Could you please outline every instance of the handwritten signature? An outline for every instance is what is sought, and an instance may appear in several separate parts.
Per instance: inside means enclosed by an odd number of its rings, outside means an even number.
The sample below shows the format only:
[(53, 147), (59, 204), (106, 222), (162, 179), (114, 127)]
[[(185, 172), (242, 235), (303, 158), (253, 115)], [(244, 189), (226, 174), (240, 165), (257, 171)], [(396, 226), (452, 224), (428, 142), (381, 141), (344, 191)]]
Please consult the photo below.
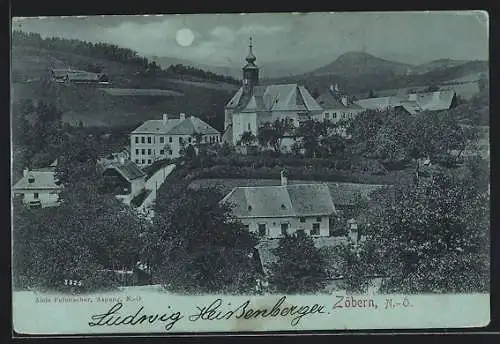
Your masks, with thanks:
[[(196, 306), (196, 313), (187, 316), (187, 320), (193, 322), (211, 320), (251, 319), (260, 318), (291, 317), (290, 323), (294, 328), (306, 316), (314, 314), (322, 314), (327, 313), (326, 307), (320, 304), (304, 305), (295, 305), (291, 304), (285, 305), (286, 296), (282, 296), (273, 306), (264, 308), (251, 308), (249, 299), (233, 308), (230, 302), (224, 305), (224, 301), (219, 298), (207, 305), (200, 306)], [(87, 324), (90, 326), (112, 326), (129, 325), (133, 326), (145, 323), (153, 324), (158, 322), (165, 323), (165, 330), (170, 331), (175, 325), (179, 321), (185, 317), (182, 313), (171, 311), (168, 305), (169, 312), (149, 315), (144, 312), (144, 306), (141, 306), (135, 313), (129, 314), (123, 314), (119, 311), (123, 308), (123, 303), (119, 302), (113, 305), (109, 310), (104, 313), (91, 315), (91, 321)]]

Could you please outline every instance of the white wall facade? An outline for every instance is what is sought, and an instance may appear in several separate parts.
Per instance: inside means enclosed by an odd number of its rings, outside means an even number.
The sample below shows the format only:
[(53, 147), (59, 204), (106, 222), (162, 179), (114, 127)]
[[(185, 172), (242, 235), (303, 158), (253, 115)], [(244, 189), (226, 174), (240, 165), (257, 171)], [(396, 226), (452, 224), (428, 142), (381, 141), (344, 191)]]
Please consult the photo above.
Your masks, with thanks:
[(59, 191), (39, 189), (41, 190), (33, 190), (17, 191), (16, 194), (22, 195), (22, 200), (24, 204), (28, 205), (33, 204), (40, 201), (41, 206), (44, 207), (50, 206), (54, 206), (59, 204)]
[[(146, 133), (142, 134), (131, 134), (131, 160), (135, 162), (138, 166), (143, 167), (151, 165), (154, 161), (168, 158), (172, 159), (180, 157), (180, 153), (182, 146), (195, 145), (196, 141), (191, 135), (183, 135), (149, 134)], [(202, 135), (202, 143), (219, 143), (221, 139), (220, 134), (214, 134), (210, 135)]]
[(256, 137), (258, 129), (257, 122), (257, 113), (239, 113), (233, 114), (232, 127), (233, 125), (232, 135), (233, 133), (232, 142), (235, 146), (241, 138), (242, 134), (249, 131), (253, 133)]
[[(281, 225), (284, 224), (288, 224), (288, 233), (291, 234), (299, 230), (303, 230), (307, 234), (316, 237), (328, 237), (330, 232), (329, 227), (329, 217), (324, 215), (323, 216), (301, 217), (287, 217), (265, 218), (243, 218), (239, 220), (244, 224), (249, 226), (248, 230), (259, 235), (259, 225), (265, 225), (266, 233), (263, 237), (270, 238), (279, 238), (283, 236)], [(310, 233), (315, 231), (317, 233)]]
[(336, 123), (340, 121), (350, 121), (356, 118), (359, 113), (363, 112), (363, 109), (326, 109), (323, 113), (316, 117), (318, 121), (319, 120), (328, 120), (332, 122), (332, 123)]

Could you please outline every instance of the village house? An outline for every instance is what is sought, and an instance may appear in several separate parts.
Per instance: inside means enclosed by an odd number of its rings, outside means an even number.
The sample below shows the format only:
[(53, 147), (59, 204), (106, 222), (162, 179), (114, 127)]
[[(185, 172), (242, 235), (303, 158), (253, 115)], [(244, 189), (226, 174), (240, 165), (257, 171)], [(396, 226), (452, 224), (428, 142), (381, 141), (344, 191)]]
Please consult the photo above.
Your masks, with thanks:
[(40, 208), (60, 205), (59, 204), (59, 194), (61, 190), (61, 186), (56, 184), (55, 169), (57, 165), (57, 159), (49, 167), (34, 169), (25, 169), (23, 172), (23, 176), (12, 188), (13, 194), (18, 197), (22, 197), (22, 202), (27, 206)]
[(50, 69), (50, 80), (61, 83), (88, 83), (107, 82), (108, 78), (105, 74), (101, 73), (88, 72), (86, 71), (67, 68), (68, 69)]
[(336, 84), (332, 85), (315, 100), (325, 111), (313, 119), (322, 120), (327, 120), (333, 123), (345, 122), (353, 120), (357, 115), (366, 110), (352, 101), (351, 97), (340, 90), (339, 86)]
[(282, 171), (281, 180), (281, 185), (277, 186), (247, 187), (236, 187), (220, 202), (231, 205), (234, 216), (241, 221), (248, 230), (263, 238), (277, 238), (300, 231), (315, 237), (326, 237), (331, 235), (332, 222), (336, 212), (327, 184), (298, 184), (288, 185), (286, 177)]
[[(257, 137), (259, 128), (264, 123), (269, 123), (287, 118), (292, 119), (296, 128), (302, 121), (324, 112), (305, 87), (297, 84), (287, 84), (259, 85), (259, 67), (255, 64), (256, 58), (252, 51), (253, 47), (250, 38), (249, 53), (246, 59), (247, 63), (243, 68), (243, 84), (226, 105), (223, 141), (236, 146), (240, 141), (243, 133), (249, 132)], [(293, 144), (294, 140), (290, 137), (282, 141), (282, 145), (285, 149)]]
[(117, 154), (110, 159), (104, 158), (99, 160), (98, 166), (100, 166), (104, 179), (106, 191), (114, 194), (118, 198), (124, 201), (125, 203), (130, 204), (131, 200), (142, 192), (145, 187), (146, 175), (133, 161), (127, 160), (122, 156)]
[(440, 91), (421, 93), (414, 93), (403, 95), (362, 99), (355, 102), (359, 106), (364, 109), (377, 110), (384, 110), (392, 108), (400, 108), (413, 115), (423, 111), (438, 111), (447, 110), (454, 107), (457, 103), (455, 90), (438, 90)]
[(221, 137), (220, 132), (205, 122), (198, 118), (193, 116), (188, 117), (182, 112), (178, 118), (169, 118), (167, 114), (163, 114), (163, 119), (159, 120), (149, 120), (145, 122), (133, 131), (130, 136), (131, 144), (131, 158), (138, 166), (143, 167), (150, 165), (155, 161), (167, 158), (171, 159), (180, 157), (188, 145), (196, 146), (202, 144), (216, 144), (221, 142)]

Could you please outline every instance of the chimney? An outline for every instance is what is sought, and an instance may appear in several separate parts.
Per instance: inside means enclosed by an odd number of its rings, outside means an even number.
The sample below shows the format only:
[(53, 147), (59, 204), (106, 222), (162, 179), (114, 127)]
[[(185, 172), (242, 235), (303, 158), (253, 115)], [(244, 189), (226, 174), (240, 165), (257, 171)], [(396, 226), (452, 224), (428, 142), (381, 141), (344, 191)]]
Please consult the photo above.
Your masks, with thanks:
[(27, 169), (26, 167), (23, 171), (23, 175), (24, 177), (27, 176), (27, 175), (29, 171), (28, 167)]
[(280, 174), (281, 178), (281, 186), (287, 186), (287, 181), (286, 170), (282, 170)]
[(124, 164), (125, 159), (124, 158), (123, 156), (119, 156), (118, 160), (120, 164)]
[(184, 120), (185, 118), (185, 113), (180, 113), (179, 117), (181, 119), (179, 120)]
[(342, 96), (341, 100), (343, 105), (346, 107), (348, 106), (348, 100), (347, 96)]
[(329, 89), (333, 94), (335, 91), (335, 89), (333, 85), (331, 85), (330, 84)]
[(163, 116), (163, 124), (166, 124), (168, 119), (168, 114), (164, 113)]

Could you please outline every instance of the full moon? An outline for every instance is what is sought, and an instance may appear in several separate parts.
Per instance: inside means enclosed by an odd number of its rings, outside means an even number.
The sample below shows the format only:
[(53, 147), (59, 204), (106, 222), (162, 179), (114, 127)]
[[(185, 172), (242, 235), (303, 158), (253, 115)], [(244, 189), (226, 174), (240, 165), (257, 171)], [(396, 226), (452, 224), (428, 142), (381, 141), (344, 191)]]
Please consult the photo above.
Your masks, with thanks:
[(183, 28), (183, 29), (178, 30), (176, 34), (176, 40), (179, 45), (185, 47), (191, 45), (194, 39), (194, 35), (192, 31), (191, 30), (187, 28)]

